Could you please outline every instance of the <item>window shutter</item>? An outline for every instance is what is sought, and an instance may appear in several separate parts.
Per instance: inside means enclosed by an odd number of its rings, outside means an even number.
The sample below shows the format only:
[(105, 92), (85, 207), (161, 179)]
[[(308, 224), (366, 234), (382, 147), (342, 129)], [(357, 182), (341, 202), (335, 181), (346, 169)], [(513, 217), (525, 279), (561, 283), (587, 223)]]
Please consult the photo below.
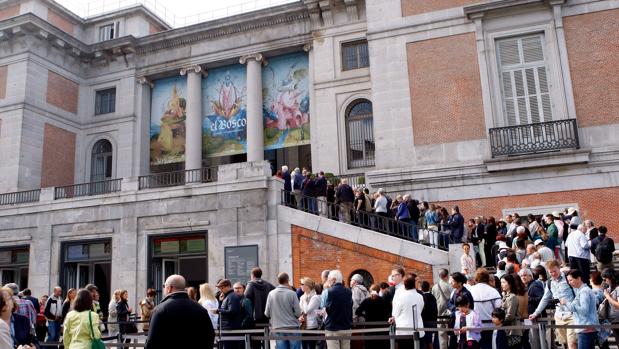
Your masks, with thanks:
[(539, 34), (530, 36), (511, 38), (497, 41), (497, 50), (500, 69), (500, 76), (503, 99), (504, 114), (508, 125), (524, 125), (552, 120), (551, 105), (543, 46), (543, 35)]

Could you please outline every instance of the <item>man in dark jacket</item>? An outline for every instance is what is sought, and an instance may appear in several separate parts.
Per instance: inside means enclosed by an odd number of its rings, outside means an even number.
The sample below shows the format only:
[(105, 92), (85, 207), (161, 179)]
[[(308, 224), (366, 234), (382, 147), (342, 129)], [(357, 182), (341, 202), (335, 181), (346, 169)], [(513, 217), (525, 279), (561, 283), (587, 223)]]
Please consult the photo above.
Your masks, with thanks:
[[(327, 315), (325, 322), (326, 337), (341, 335), (348, 335), (345, 331), (350, 330), (352, 326), (352, 294), (351, 290), (343, 286), (343, 276), (340, 270), (332, 270), (329, 274), (328, 279), (332, 286), (328, 290), (325, 302), (325, 308)], [(350, 340), (327, 340), (327, 344), (329, 348), (334, 347), (338, 347), (341, 349), (350, 349)]]
[[(433, 328), (437, 328), (438, 310), (437, 301), (433, 294), (430, 292), (431, 286), (428, 281), (423, 281), (421, 284), (421, 289), (424, 302), (423, 310), (421, 314), (423, 321), (424, 327)], [(426, 344), (421, 346), (422, 348), (435, 347), (439, 346), (438, 332), (426, 332), (422, 340)]]
[(452, 208), (452, 214), (450, 217), (450, 223), (452, 231), (451, 232), (453, 242), (458, 243), (462, 243), (462, 238), (464, 234), (464, 217), (460, 214), (458, 205)]
[(327, 189), (328, 183), (323, 171), (320, 171), (319, 175), (316, 181), (316, 195), (318, 203), (318, 211), (321, 216), (327, 216)]
[(352, 204), (355, 198), (353, 189), (349, 186), (346, 178), (343, 178), (340, 185), (337, 187), (335, 195), (340, 211), (340, 220), (346, 223), (350, 223), (351, 219), (351, 214)]
[(198, 303), (191, 300), (185, 291), (185, 279), (179, 275), (171, 275), (165, 282), (165, 292), (166, 296), (162, 301), (153, 311), (149, 328), (146, 349), (190, 348), (195, 346), (199, 343), (200, 347), (209, 348), (213, 347), (215, 335), (208, 311)]
[[(237, 330), (241, 329), (242, 319), (241, 299), (234, 293), (231, 282), (227, 278), (219, 281), (216, 287), (221, 291), (220, 298), (220, 306), (216, 311), (220, 316), (220, 328), (223, 330)], [(235, 349), (240, 348), (242, 343), (235, 341), (224, 341), (223, 344), (224, 349)]]
[[(533, 314), (537, 308), (544, 294), (544, 284), (539, 280), (534, 279), (533, 274), (530, 269), (522, 268), (518, 274), (527, 288), (528, 301), (527, 314), (529, 315)], [(530, 343), (529, 348), (537, 349), (540, 348), (540, 335), (539, 330), (535, 329), (531, 330), (528, 329), (523, 332), (523, 343)], [(535, 323), (538, 321), (534, 320), (532, 321)]]
[(268, 293), (274, 289), (275, 287), (268, 282), (261, 279), (262, 275), (262, 270), (258, 267), (256, 267), (251, 270), (251, 279), (248, 283), (245, 292), (245, 297), (252, 302), (254, 313), (254, 319), (256, 324), (268, 324), (269, 320), (264, 314)]

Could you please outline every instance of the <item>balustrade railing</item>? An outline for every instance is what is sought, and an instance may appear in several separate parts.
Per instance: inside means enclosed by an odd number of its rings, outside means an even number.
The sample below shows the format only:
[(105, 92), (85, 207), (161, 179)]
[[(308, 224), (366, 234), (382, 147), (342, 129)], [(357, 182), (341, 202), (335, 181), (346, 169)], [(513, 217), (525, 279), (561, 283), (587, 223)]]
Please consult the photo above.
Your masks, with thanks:
[(175, 186), (191, 183), (202, 183), (213, 182), (217, 180), (217, 173), (218, 167), (214, 166), (215, 167), (206, 167), (198, 169), (177, 171), (160, 173), (142, 176), (139, 177), (139, 189), (157, 188)]
[(492, 156), (518, 155), (547, 152), (570, 148), (579, 149), (578, 127), (575, 119), (561, 120), (495, 128), (489, 129), (490, 141)]
[(16, 192), (0, 194), (0, 205), (8, 205), (33, 202), (38, 202), (40, 197), (40, 189), (35, 189), (37, 190), (32, 190)]
[(59, 199), (79, 197), (106, 194), (121, 191), (121, 187), (122, 179), (110, 179), (112, 180), (107, 180), (85, 183), (63, 186), (54, 188), (54, 200)]

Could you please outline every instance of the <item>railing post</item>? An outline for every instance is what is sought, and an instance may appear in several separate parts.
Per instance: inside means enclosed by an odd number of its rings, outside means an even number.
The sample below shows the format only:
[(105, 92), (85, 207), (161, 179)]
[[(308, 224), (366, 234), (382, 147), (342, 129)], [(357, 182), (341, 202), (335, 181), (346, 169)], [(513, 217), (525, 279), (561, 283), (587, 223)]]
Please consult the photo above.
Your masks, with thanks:
[(264, 328), (264, 337), (265, 337), (263, 345), (264, 349), (270, 349), (270, 338), (269, 340), (270, 335), (270, 331), (268, 326)]
[(546, 333), (546, 327), (544, 323), (542, 322), (538, 322), (538, 326), (540, 342), (540, 349), (547, 349), (547, 344)]
[(244, 347), (246, 349), (251, 349), (251, 335), (249, 334), (245, 334)]

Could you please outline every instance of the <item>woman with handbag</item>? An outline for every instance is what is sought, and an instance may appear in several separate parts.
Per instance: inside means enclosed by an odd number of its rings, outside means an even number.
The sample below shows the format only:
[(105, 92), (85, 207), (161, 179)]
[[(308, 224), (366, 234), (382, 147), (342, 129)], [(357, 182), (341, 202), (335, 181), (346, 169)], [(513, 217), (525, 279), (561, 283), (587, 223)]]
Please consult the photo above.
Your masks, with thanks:
[[(117, 305), (117, 317), (119, 324), (119, 331), (123, 336), (128, 333), (136, 333), (137, 331), (134, 323), (129, 323), (129, 317), (132, 312), (132, 308), (128, 304), (128, 290), (122, 290), (120, 294), (120, 299)], [(129, 342), (129, 340), (125, 340), (125, 342)]]
[(93, 299), (91, 294), (88, 290), (82, 289), (77, 294), (72, 310), (67, 315), (64, 321), (64, 325), (63, 341), (65, 349), (95, 349), (104, 348), (99, 327), (100, 320), (98, 314), (92, 311), (93, 307)]

